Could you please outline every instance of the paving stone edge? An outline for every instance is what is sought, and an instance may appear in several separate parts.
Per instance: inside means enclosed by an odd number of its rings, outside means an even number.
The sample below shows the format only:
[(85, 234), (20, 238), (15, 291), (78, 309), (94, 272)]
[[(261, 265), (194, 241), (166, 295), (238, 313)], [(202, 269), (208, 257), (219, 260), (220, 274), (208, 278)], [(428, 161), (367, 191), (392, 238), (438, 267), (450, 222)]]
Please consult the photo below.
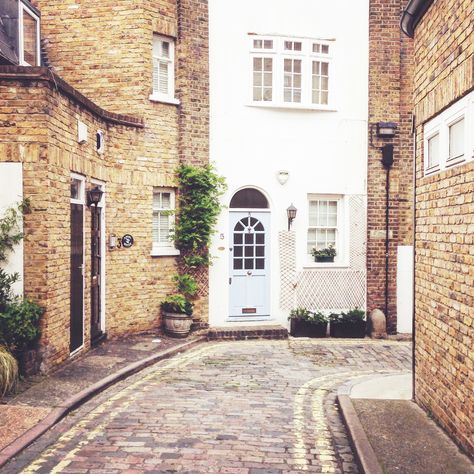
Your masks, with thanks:
[(0, 468), (31, 444), (73, 410), (84, 403), (95, 395), (103, 391), (112, 385), (126, 378), (155, 363), (173, 356), (188, 350), (199, 344), (207, 341), (207, 337), (203, 335), (183, 344), (171, 348), (162, 352), (157, 353), (128, 365), (79, 392), (59, 405), (52, 411), (40, 422), (17, 438), (0, 451)]
[(348, 432), (350, 441), (354, 451), (356, 459), (362, 474), (383, 474), (383, 470), (376, 456), (364, 430), (353, 404), (347, 392), (347, 388), (342, 388), (337, 395), (337, 400), (342, 416), (343, 420)]

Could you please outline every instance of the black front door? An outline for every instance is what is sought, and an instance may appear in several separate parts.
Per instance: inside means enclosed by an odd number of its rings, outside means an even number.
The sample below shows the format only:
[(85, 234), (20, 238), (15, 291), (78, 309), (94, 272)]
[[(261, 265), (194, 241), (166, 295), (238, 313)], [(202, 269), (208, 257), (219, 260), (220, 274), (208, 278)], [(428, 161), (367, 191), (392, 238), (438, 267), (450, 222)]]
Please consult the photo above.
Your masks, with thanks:
[(101, 251), (102, 247), (101, 236), (101, 207), (91, 206), (91, 342), (93, 344), (99, 341), (102, 335), (101, 322), (101, 279), (102, 258)]
[(74, 351), (83, 345), (83, 281), (84, 247), (83, 218), (84, 209), (82, 204), (71, 204), (71, 218), (70, 222), (71, 238), (71, 247), (70, 262), (71, 266), (70, 285), (70, 352)]

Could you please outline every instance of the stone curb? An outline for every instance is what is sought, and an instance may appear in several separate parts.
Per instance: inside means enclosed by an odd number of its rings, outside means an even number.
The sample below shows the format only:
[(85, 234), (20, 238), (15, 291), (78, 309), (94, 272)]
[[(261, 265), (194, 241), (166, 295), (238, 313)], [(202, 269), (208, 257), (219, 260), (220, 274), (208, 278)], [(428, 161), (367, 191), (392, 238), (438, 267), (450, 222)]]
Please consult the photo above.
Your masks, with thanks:
[(31, 444), (73, 410), (84, 403), (95, 395), (118, 382), (127, 378), (132, 375), (153, 364), (188, 350), (199, 344), (206, 342), (207, 336), (200, 336), (193, 340), (150, 356), (129, 365), (106, 377), (76, 394), (59, 405), (40, 422), (17, 438), (2, 450), (0, 452), (0, 468)]
[(346, 428), (347, 428), (350, 440), (355, 453), (356, 459), (360, 469), (363, 474), (383, 474), (383, 470), (376, 456), (364, 430), (355, 409), (349, 396), (346, 392), (347, 388), (338, 392), (337, 399)]

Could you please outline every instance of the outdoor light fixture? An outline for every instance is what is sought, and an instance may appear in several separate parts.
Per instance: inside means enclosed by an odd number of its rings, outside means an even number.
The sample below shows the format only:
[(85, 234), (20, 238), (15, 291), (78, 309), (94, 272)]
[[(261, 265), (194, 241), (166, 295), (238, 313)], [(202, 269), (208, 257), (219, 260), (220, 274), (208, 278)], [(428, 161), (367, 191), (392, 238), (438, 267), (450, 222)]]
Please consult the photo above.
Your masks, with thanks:
[(397, 124), (393, 122), (379, 122), (376, 124), (377, 130), (377, 136), (380, 138), (393, 138), (395, 135), (397, 128)]
[(101, 200), (102, 196), (104, 192), (103, 191), (99, 186), (95, 186), (95, 187), (89, 190), (87, 194), (88, 196), (88, 205), (90, 206), (95, 205), (97, 208), (97, 206)]
[(292, 230), (291, 229), (291, 225), (296, 216), (297, 212), (297, 208), (292, 204), (287, 208), (288, 226), (288, 231)]

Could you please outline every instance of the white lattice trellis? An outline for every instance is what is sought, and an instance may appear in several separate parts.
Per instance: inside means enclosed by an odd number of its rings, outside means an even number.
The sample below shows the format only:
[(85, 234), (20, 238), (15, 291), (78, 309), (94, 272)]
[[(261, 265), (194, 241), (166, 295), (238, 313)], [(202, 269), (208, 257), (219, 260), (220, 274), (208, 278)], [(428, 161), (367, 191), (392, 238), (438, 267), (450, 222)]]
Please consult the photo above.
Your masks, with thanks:
[(324, 268), (307, 269), (297, 272), (296, 267), (296, 245), (294, 232), (279, 232), (279, 243), (281, 270), (280, 293), (280, 307), (287, 310), (299, 306), (314, 310), (342, 310), (357, 307), (366, 308), (366, 209), (364, 196), (355, 195), (349, 198), (350, 243), (349, 248), (349, 256), (350, 266), (346, 269), (336, 269)]
[(296, 271), (296, 237), (294, 231), (281, 231), (279, 234), (280, 271), (280, 307), (283, 309), (289, 310), (293, 308), (295, 303), (295, 288), (297, 272)]

